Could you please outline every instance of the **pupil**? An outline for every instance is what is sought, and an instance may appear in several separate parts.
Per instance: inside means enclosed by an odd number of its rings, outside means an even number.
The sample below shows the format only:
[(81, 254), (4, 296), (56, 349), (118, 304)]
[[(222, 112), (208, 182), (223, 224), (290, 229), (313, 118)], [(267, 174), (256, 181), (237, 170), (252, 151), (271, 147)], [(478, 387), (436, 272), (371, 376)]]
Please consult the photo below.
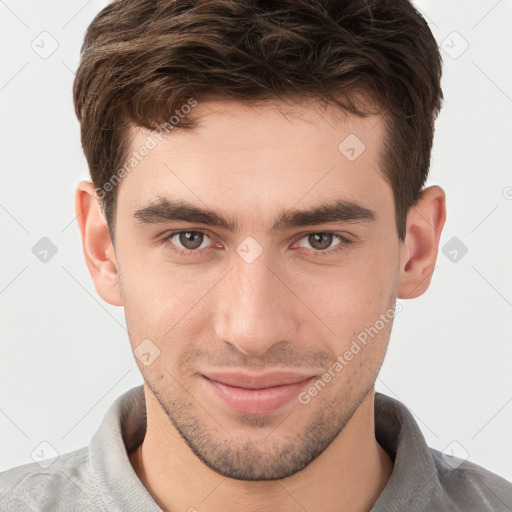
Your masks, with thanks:
[(200, 246), (202, 242), (203, 234), (198, 232), (182, 232), (179, 236), (179, 240), (182, 245), (187, 249), (191, 250), (196, 249)]
[(328, 233), (315, 233), (317, 234), (310, 235), (308, 240), (312, 247), (317, 250), (324, 250), (328, 248), (331, 244), (333, 235)]

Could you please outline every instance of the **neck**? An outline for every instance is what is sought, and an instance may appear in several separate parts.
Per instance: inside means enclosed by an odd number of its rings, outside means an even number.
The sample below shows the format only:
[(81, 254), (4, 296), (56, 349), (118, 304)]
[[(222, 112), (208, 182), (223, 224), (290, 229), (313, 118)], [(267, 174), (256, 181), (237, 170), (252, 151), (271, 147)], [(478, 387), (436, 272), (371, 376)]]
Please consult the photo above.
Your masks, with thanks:
[(169, 512), (180, 511), (225, 512), (238, 511), (242, 507), (248, 512), (263, 512), (267, 511), (300, 512), (311, 510), (359, 512), (369, 511), (383, 490), (392, 472), (393, 464), (389, 456), (376, 441), (374, 415), (374, 391), (369, 392), (343, 430), (322, 454), (301, 471), (285, 479), (272, 481), (240, 481), (221, 476), (200, 461), (173, 427), (149, 390), (145, 387), (148, 424), (145, 437), (142, 444), (128, 455), (136, 473), (162, 510)]

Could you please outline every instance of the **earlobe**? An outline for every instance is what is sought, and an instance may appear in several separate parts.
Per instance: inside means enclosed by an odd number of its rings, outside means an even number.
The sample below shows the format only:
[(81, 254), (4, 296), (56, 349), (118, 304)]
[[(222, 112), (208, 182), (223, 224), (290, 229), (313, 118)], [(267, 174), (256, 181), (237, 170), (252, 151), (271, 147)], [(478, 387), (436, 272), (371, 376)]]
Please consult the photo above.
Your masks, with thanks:
[(406, 237), (401, 249), (400, 272), (399, 284), (397, 290), (397, 298), (414, 298), (423, 294), (429, 288), (436, 262), (440, 237), (446, 218), (445, 192), (438, 186), (432, 186), (423, 190), (422, 197), (415, 206), (411, 208), (408, 215)]
[(117, 306), (122, 306), (122, 299), (119, 281), (117, 260), (105, 217), (102, 211), (100, 202), (94, 191), (94, 184), (89, 181), (81, 181), (76, 188), (75, 199), (75, 211), (81, 235), (83, 250), (87, 266), (99, 295), (108, 303)]

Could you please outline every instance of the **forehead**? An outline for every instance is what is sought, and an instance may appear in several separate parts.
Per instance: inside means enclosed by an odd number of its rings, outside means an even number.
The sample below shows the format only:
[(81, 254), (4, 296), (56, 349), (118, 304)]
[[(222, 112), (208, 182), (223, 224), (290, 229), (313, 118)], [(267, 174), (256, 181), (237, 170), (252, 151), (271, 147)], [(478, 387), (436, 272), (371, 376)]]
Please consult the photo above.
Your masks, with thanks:
[[(155, 133), (142, 129), (132, 128), (129, 158), (139, 152), (139, 158), (126, 167), (129, 171), (120, 184), (118, 208), (132, 212), (159, 197), (168, 197), (243, 215), (272, 217), (275, 212), (300, 204), (305, 206), (334, 198), (358, 201), (375, 210), (381, 209), (392, 200), (392, 191), (379, 166), (385, 124), (378, 115), (362, 118), (347, 114), (334, 106), (330, 109), (311, 103), (293, 104), (278, 101), (264, 102), (256, 106), (223, 100), (198, 103), (191, 113), (198, 122), (196, 128), (173, 131), (169, 134), (157, 137)], [(141, 151), (144, 146), (151, 149)]]

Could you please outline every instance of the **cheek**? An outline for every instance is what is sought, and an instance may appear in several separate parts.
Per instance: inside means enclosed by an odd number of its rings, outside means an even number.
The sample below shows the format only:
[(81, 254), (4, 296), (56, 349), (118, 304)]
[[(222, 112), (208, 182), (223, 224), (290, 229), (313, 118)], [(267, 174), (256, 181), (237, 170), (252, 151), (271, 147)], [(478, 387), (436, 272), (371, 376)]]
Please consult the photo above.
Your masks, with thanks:
[(156, 342), (162, 351), (178, 351), (180, 340), (190, 339), (201, 330), (201, 326), (207, 318), (207, 310), (209, 303), (209, 293), (216, 281), (214, 275), (197, 275), (198, 270), (193, 270), (184, 266), (172, 266), (167, 263), (157, 262), (150, 264), (131, 263), (123, 266), (122, 280), (123, 300), (127, 325), (133, 345), (148, 337)]
[(336, 334), (341, 335), (360, 329), (368, 324), (373, 324), (389, 307), (393, 303), (397, 281), (398, 271), (396, 259), (362, 255), (336, 267), (324, 268), (321, 273), (313, 275), (304, 275), (299, 279), (295, 277), (296, 292), (312, 309), (317, 315), (329, 325)]

